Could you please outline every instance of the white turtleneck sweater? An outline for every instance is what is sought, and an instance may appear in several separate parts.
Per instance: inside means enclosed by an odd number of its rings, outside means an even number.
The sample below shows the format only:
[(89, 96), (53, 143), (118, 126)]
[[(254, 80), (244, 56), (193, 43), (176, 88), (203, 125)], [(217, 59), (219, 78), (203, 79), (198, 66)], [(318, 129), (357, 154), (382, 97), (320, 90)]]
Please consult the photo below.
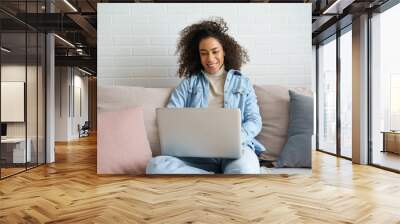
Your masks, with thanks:
[(227, 73), (224, 68), (224, 66), (222, 66), (220, 70), (217, 73), (213, 74), (209, 74), (204, 71), (202, 72), (205, 74), (209, 81), (209, 88), (208, 103), (208, 107), (211, 108), (223, 108), (224, 106), (224, 86)]

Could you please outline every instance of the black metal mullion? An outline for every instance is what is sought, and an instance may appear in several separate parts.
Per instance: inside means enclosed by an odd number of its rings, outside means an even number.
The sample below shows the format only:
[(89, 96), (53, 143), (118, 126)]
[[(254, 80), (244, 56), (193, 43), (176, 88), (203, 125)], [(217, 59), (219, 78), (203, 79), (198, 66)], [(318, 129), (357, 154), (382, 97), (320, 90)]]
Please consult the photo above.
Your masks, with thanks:
[(72, 81), (72, 85), (71, 89), (72, 97), (71, 99), (72, 103), (72, 116), (74, 120), (75, 116), (75, 67), (71, 67), (72, 71), (72, 77), (71, 75), (72, 80), (70, 81)]
[[(335, 153), (329, 152), (324, 150), (318, 149), (317, 150), (317, 151), (323, 153), (337, 157), (338, 157)], [(348, 160), (352, 161), (352, 158), (344, 156), (340, 156), (339, 158)]]
[(400, 174), (400, 170), (395, 169), (388, 167), (377, 164), (368, 164), (371, 166), (381, 169), (392, 172)]
[(71, 67), (67, 67), (67, 69), (68, 75), (68, 80), (67, 78), (68, 84), (68, 117), (71, 117), (71, 79), (70, 81), (71, 77), (71, 71), (69, 70), (68, 69), (69, 68)]
[[(42, 68), (42, 80), (44, 80), (44, 137), (43, 135), (44, 141), (44, 165), (47, 161), (47, 74), (48, 76), (47, 68), (47, 45), (48, 41), (47, 40), (48, 34), (46, 31), (44, 34), (44, 71)], [(45, 0), (45, 13), (48, 13), (48, 0)], [(44, 73), (44, 79), (43, 76), (43, 71)]]
[(371, 42), (372, 36), (372, 22), (371, 24), (372, 16), (372, 12), (370, 11), (368, 12), (367, 27), (367, 45), (368, 49), (367, 56), (367, 109), (367, 117), (368, 121), (367, 126), (368, 154), (367, 156), (368, 164), (373, 164), (373, 160), (372, 129), (372, 75), (371, 71), (372, 67), (371, 61), (372, 51), (372, 40)]
[[(28, 62), (28, 27), (26, 23), (25, 28), (25, 54), (26, 52), (25, 59), (25, 85), (24, 92), (25, 90), (24, 97), (24, 110), (25, 130), (25, 170), (27, 170), (28, 169), (27, 162), (28, 157), (27, 152), (28, 145), (27, 138), (27, 95), (27, 84)], [(27, 21), (27, 0), (25, 2), (25, 21)]]
[(370, 9), (369, 8), (368, 13), (374, 13), (372, 12), (378, 13), (382, 13), (386, 11), (400, 3), (400, 0), (388, 0), (386, 1), (382, 4), (380, 5), (376, 8), (372, 10)]
[(72, 116), (74, 120), (75, 116), (75, 67), (71, 67), (72, 73), (72, 77), (71, 75), (72, 80), (70, 81), (72, 81), (72, 85), (71, 89), (72, 97), (71, 99), (72, 103)]
[[(39, 34), (40, 33), (36, 32), (36, 55), (37, 59), (36, 64), (36, 151), (36, 166), (40, 165), (39, 164), (39, 136), (38, 138), (39, 132), (39, 89), (38, 79), (39, 73), (39, 68), (38, 70), (39, 64)], [(37, 0), (36, 3), (36, 12), (39, 13), (39, 1)]]
[[(2, 75), (1, 71), (2, 63), (2, 54), (0, 51), (0, 124), (2, 124), (1, 119), (1, 109), (2, 111), (1, 104), (1, 79)], [(2, 149), (1, 142), (0, 145), (0, 179), (2, 179), (2, 172), (1, 174), (2, 168), (1, 155)], [(1, 25), (3, 23), (0, 23), (0, 47), (2, 46), (2, 34), (1, 30), (2, 26)]]
[(316, 149), (319, 149), (319, 45), (320, 44), (316, 45)]
[[(48, 35), (47, 31), (44, 35), (44, 71), (42, 69), (42, 74), (44, 85), (44, 107), (42, 107), (42, 109), (44, 108), (44, 136), (43, 134), (44, 142), (44, 159), (43, 163), (46, 164), (47, 162), (47, 144), (48, 146), (47, 139), (47, 124), (48, 126), (47, 117), (47, 78), (48, 74), (47, 63), (47, 45), (48, 41), (47, 40)], [(47, 11), (47, 6), (46, 9)]]
[(341, 87), (340, 89), (341, 81), (341, 70), (340, 49), (340, 38), (341, 34), (340, 30), (337, 30), (336, 35), (336, 153), (340, 158), (341, 156), (341, 104), (340, 106), (341, 100)]
[(60, 104), (59, 102), (59, 113), (60, 111), (59, 115), (61, 119), (62, 115), (62, 93), (61, 95), (62, 91), (62, 75), (59, 75), (58, 78), (59, 90), (60, 88), (59, 100)]

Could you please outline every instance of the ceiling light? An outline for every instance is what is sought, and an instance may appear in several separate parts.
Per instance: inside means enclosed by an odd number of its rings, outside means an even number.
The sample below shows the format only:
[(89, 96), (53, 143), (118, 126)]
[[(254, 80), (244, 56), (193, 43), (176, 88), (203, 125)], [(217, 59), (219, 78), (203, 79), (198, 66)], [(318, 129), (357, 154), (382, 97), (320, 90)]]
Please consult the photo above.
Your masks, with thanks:
[(78, 12), (78, 10), (69, 2), (67, 1), (69, 0), (64, 0), (64, 1), (73, 11)]
[(332, 13), (332, 11), (336, 11), (337, 9), (338, 4), (340, 1), (341, 0), (336, 0), (335, 2), (326, 9), (324, 11), (322, 14), (325, 14)]
[(74, 48), (75, 48), (75, 45), (74, 45), (65, 39), (60, 36), (56, 34), (53, 35), (55, 36), (62, 41), (68, 45)]
[(78, 54), (79, 55), (84, 55), (83, 49), (79, 48), (77, 48), (76, 51)]
[(90, 76), (91, 76), (93, 75), (89, 72), (78, 67), (78, 71), (79, 70), (84, 73)]
[(342, 14), (344, 9), (354, 2), (356, 0), (337, 0), (326, 9), (324, 11), (322, 14)]
[(12, 51), (6, 48), (2, 47), (1, 46), (1, 51), (3, 51), (7, 53), (10, 53)]

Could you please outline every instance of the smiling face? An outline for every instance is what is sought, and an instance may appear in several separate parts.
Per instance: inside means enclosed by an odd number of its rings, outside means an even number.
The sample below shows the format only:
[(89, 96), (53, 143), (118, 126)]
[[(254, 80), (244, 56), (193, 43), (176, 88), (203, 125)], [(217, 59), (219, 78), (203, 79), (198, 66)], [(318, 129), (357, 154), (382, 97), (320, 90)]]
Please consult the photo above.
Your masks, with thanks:
[(224, 64), (224, 58), (225, 54), (222, 46), (219, 41), (215, 38), (211, 37), (209, 37), (202, 39), (199, 43), (199, 50), (201, 62), (202, 65), (204, 70), (209, 74), (213, 74), (217, 73)]

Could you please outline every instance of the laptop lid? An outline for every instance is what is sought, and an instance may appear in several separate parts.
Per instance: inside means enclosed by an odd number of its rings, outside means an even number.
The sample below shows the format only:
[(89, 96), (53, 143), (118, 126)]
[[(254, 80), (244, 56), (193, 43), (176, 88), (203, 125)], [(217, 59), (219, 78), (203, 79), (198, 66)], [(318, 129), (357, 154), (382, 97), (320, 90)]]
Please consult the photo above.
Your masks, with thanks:
[(157, 108), (156, 112), (160, 138), (161, 148), (161, 154), (182, 157), (228, 158), (239, 158), (241, 154), (241, 139), (240, 134), (241, 124), (240, 109), (212, 108)]

